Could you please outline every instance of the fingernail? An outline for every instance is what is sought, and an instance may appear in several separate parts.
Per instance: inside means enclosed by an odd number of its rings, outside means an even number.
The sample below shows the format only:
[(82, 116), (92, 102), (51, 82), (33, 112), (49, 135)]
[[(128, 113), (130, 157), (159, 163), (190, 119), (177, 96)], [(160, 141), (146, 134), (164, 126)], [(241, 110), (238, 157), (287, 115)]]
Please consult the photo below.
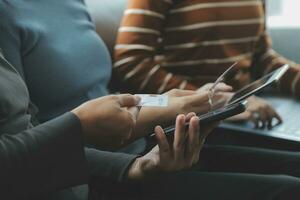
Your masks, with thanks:
[(198, 122), (200, 120), (199, 117), (195, 116), (192, 118), (192, 119)]
[(138, 104), (141, 100), (141, 97), (137, 96), (135, 96), (135, 99)]
[(185, 115), (184, 114), (180, 114), (177, 116), (179, 120), (185, 120)]

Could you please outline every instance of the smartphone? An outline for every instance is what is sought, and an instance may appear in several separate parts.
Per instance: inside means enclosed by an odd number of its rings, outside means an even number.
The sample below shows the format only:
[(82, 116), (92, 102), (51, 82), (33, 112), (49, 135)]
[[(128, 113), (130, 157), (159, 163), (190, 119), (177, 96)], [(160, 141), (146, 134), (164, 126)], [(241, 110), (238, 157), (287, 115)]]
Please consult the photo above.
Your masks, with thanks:
[[(203, 125), (211, 123), (220, 121), (233, 116), (241, 113), (245, 111), (246, 109), (247, 101), (245, 100), (234, 104), (231, 104), (207, 113), (206, 114), (198, 115), (200, 122), (199, 120), (200, 125)], [(174, 125), (163, 129), (165, 133), (167, 136), (172, 135), (173, 135), (175, 130), (175, 126)], [(155, 133), (153, 133), (149, 136), (151, 139), (155, 139)], [(187, 129), (189, 125), (189, 124), (188, 121), (185, 125)]]

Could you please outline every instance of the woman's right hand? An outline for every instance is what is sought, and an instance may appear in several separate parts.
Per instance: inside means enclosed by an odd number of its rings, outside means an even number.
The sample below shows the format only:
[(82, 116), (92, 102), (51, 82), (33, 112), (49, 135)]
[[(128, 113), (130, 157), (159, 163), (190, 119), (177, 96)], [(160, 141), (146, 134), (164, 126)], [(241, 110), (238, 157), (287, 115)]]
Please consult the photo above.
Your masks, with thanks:
[(104, 148), (114, 149), (123, 146), (130, 138), (134, 129), (139, 110), (136, 106), (139, 103), (140, 99), (139, 97), (128, 94), (124, 94), (122, 95), (112, 95), (99, 98), (89, 101), (76, 108), (72, 111), (80, 120), (82, 127), (83, 132), (88, 143)]

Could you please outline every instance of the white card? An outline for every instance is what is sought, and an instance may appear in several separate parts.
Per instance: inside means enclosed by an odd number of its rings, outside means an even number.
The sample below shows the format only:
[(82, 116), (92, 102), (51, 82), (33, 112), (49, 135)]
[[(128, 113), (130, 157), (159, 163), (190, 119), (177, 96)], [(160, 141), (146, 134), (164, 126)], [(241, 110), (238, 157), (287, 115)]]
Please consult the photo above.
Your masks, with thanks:
[(138, 95), (141, 99), (140, 104), (139, 102), (138, 106), (145, 107), (164, 107), (168, 106), (168, 96), (166, 95), (161, 95), (143, 94), (136, 94), (137, 97)]

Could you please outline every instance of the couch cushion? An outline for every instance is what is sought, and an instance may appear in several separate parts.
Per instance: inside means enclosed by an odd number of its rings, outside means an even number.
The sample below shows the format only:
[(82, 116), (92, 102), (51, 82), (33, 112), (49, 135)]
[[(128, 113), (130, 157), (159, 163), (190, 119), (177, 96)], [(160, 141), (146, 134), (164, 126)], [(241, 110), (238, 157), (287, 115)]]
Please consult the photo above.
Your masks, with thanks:
[(127, 0), (85, 0), (87, 6), (96, 25), (96, 29), (98, 33), (102, 38), (106, 44), (108, 48), (111, 53), (113, 52), (113, 47), (115, 43), (116, 38), (119, 25), (123, 15), (124, 10), (126, 6)]

